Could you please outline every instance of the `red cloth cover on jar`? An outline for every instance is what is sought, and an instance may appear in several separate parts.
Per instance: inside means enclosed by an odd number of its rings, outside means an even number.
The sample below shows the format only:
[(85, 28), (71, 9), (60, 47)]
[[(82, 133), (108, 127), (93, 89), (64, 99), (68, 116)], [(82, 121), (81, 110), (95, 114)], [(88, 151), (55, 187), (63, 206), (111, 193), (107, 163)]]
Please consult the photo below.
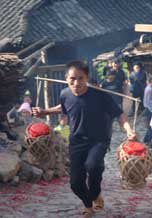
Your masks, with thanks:
[(51, 131), (50, 127), (46, 124), (42, 122), (37, 122), (39, 123), (33, 123), (27, 127), (27, 131), (29, 136), (33, 138), (35, 138), (39, 136), (46, 135), (50, 134), (51, 132)]

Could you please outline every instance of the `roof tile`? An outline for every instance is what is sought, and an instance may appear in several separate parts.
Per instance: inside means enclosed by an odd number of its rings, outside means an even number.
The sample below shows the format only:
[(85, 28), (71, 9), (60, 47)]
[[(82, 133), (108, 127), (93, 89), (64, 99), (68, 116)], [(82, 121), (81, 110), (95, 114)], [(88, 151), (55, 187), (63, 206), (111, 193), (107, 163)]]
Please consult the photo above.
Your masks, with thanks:
[(72, 40), (83, 39), (81, 38), (96, 36), (104, 34), (111, 31), (120, 31), (118, 30), (133, 28), (135, 23), (151, 23), (152, 1), (150, 0), (116, 0), (118, 1), (112, 0), (103, 1), (99, 0), (68, 0), (1, 0), (0, 17), (0, 39), (7, 37), (12, 38), (14, 42), (18, 42), (21, 38), (23, 42), (28, 44), (38, 40), (42, 38), (43, 36), (47, 36), (51, 39), (55, 41)]

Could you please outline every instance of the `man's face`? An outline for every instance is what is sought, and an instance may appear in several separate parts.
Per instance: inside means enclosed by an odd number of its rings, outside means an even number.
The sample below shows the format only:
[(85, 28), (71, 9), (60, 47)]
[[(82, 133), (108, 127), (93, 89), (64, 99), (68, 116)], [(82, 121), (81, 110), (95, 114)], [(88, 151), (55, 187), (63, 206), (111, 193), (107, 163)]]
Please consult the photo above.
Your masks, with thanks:
[(133, 68), (134, 72), (138, 73), (140, 71), (140, 67), (138, 65), (134, 65)]
[(62, 118), (60, 121), (60, 125), (63, 126), (67, 125), (68, 121), (67, 118)]
[(76, 69), (77, 68), (71, 67), (67, 73), (66, 76), (66, 80), (70, 89), (75, 96), (79, 96), (83, 94), (87, 91), (87, 87), (88, 77), (86, 73), (84, 71)]
[(119, 66), (119, 64), (115, 62), (113, 62), (112, 65), (112, 67), (114, 70), (118, 70)]

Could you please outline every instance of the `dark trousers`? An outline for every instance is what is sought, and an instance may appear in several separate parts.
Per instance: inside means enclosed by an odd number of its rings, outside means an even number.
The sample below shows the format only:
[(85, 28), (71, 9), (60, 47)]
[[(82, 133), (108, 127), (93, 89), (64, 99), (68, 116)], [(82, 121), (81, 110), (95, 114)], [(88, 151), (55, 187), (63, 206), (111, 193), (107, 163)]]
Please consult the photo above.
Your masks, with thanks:
[(150, 144), (149, 143), (151, 142), (152, 138), (152, 130), (150, 126), (150, 121), (152, 116), (152, 112), (147, 109), (149, 108), (146, 108), (146, 112), (145, 112), (147, 124), (147, 129), (146, 133), (144, 137), (144, 143)]
[(92, 207), (92, 201), (96, 199), (101, 191), (101, 188), (102, 174), (104, 170), (104, 157), (106, 153), (106, 147), (101, 143), (96, 143), (98, 144), (93, 144), (90, 149), (86, 149), (74, 152), (70, 151), (71, 172), (70, 180), (71, 188), (76, 195), (82, 200), (86, 208), (87, 207)]

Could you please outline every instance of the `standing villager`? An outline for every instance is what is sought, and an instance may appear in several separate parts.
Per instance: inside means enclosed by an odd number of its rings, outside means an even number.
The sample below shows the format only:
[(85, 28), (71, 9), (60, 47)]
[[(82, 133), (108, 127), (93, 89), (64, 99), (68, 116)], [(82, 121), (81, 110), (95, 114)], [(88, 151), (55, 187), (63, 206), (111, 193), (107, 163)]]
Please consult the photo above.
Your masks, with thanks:
[[(120, 93), (121, 93), (121, 83), (117, 80), (116, 79), (116, 73), (113, 71), (109, 70), (109, 72), (107, 72), (106, 80), (102, 83), (102, 88), (106, 88), (105, 89)], [(122, 106), (122, 97), (117, 95), (111, 94), (110, 94), (113, 99), (117, 105), (121, 108)]]
[[(113, 60), (112, 65), (112, 66), (111, 70), (115, 72), (115, 80), (119, 82), (120, 84), (121, 89), (120, 90), (119, 92), (121, 93), (125, 93), (123, 94), (127, 93), (128, 82), (128, 78), (126, 77), (125, 73), (122, 69), (120, 61), (116, 60)], [(121, 108), (123, 108), (123, 98), (121, 98)]]
[[(130, 92), (131, 92), (133, 97), (138, 98), (140, 98), (141, 102), (141, 106), (140, 108), (142, 111), (144, 107), (143, 106), (143, 102), (144, 90), (146, 86), (146, 75), (145, 71), (144, 71), (141, 63), (135, 63), (133, 66), (133, 71), (130, 76), (130, 82), (131, 84), (130, 89), (131, 87)], [(133, 113), (135, 109), (135, 106), (133, 103)]]
[(108, 72), (109, 72), (110, 69), (111, 71), (112, 65), (112, 60), (110, 58), (107, 62), (106, 66), (103, 68), (103, 76), (106, 77)]
[(150, 126), (150, 122), (152, 115), (152, 76), (148, 79), (148, 83), (145, 89), (144, 94), (143, 105), (144, 103), (145, 111), (146, 119), (147, 129), (146, 133), (144, 137), (144, 143), (149, 144), (152, 138), (152, 130)]
[(116, 74), (116, 78), (115, 78), (121, 85), (121, 93), (125, 93), (126, 92), (126, 88), (128, 84), (128, 79), (125, 74), (126, 73), (122, 70), (121, 65), (121, 63), (119, 61), (115, 60), (112, 62), (112, 66), (111, 70), (113, 70)]
[(68, 88), (63, 89), (60, 96), (61, 104), (55, 107), (44, 110), (40, 108), (33, 108), (33, 113), (37, 116), (46, 115), (52, 113), (62, 112), (69, 117), (70, 133), (69, 145), (70, 163), (70, 180), (71, 188), (76, 195), (81, 199), (85, 207), (82, 213), (85, 218), (91, 218), (94, 211), (103, 209), (104, 205), (104, 201), (101, 195), (101, 186), (102, 176), (104, 169), (104, 159), (109, 143), (109, 139), (108, 128), (105, 127), (109, 121), (118, 116), (121, 125), (126, 131), (129, 139), (132, 139), (136, 136), (130, 125), (127, 117), (120, 108), (116, 105), (111, 96), (105, 93), (87, 86), (87, 83), (89, 79), (89, 73), (88, 66), (82, 61), (74, 61), (66, 65), (66, 72), (65, 77), (68, 84)]

